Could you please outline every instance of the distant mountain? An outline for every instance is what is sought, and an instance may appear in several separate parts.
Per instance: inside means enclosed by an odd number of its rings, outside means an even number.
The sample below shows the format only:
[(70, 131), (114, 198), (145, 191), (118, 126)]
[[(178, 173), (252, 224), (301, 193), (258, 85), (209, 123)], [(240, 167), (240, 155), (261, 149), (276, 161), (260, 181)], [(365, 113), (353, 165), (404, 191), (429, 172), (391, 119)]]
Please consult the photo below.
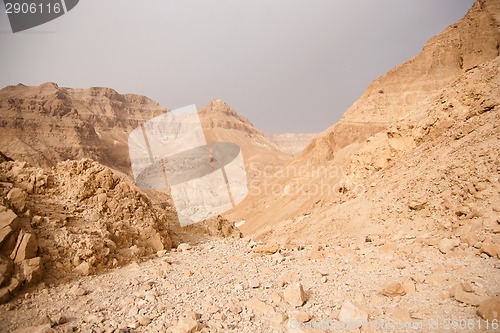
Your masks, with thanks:
[(266, 137), (277, 145), (284, 150), (294, 155), (299, 153), (312, 142), (313, 138), (318, 134), (296, 133), (286, 133), (284, 134), (266, 134)]
[(168, 111), (157, 103), (143, 96), (128, 94), (119, 94), (115, 90), (106, 88), (73, 89), (60, 87), (54, 83), (46, 83), (39, 86), (30, 87), (22, 85), (10, 86), (0, 90), (0, 110), (1, 120), (0, 147), (5, 154), (17, 160), (25, 161), (35, 166), (54, 166), (57, 162), (69, 159), (91, 158), (101, 163), (129, 174), (130, 164), (127, 146), (127, 134), (142, 122)]
[[(128, 152), (128, 134), (142, 123), (159, 115), (170, 111), (154, 101), (144, 96), (129, 94), (120, 94), (111, 88), (93, 88), (85, 89), (63, 88), (54, 83), (46, 83), (39, 86), (30, 87), (25, 85), (9, 86), (0, 91), (0, 149), (8, 156), (17, 160), (26, 161), (35, 166), (53, 166), (58, 162), (70, 159), (91, 158), (105, 165), (130, 175), (130, 160)], [(264, 161), (271, 163), (279, 163), (291, 157), (270, 141), (246, 119), (240, 116), (223, 101), (215, 99), (198, 112), (208, 139), (212, 141), (228, 141), (238, 143), (242, 148), (245, 159)]]

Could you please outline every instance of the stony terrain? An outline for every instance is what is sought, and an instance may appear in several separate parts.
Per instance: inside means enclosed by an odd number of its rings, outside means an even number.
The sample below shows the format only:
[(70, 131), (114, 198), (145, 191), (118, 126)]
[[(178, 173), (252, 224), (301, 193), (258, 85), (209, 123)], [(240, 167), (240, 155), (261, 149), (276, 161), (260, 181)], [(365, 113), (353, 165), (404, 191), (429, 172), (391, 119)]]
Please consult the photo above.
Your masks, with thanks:
[(71, 89), (48, 83), (37, 87), (11, 86), (0, 90), (0, 304), (0, 332), (457, 332), (499, 331), (500, 307), (500, 108), (499, 0), (477, 0), (465, 17), (430, 40), (419, 55), (375, 80), (338, 123), (316, 137), (297, 157), (282, 147), (298, 147), (298, 141), (286, 136), (273, 141), (223, 101), (215, 100), (198, 110), (207, 142), (226, 141), (240, 145), (247, 169), (249, 197), (232, 211), (195, 225), (181, 229), (170, 197), (165, 193), (139, 189), (132, 183), (127, 150), (127, 133), (142, 122), (169, 110), (142, 96), (120, 94), (109, 88)]
[[(148, 261), (132, 263), (97, 276), (84, 277), (61, 283), (50, 279), (36, 288), (30, 290), (0, 308), (0, 328), (6, 331), (21, 327), (31, 327), (17, 332), (290, 332), (344, 332), (342, 321), (350, 326), (349, 332), (411, 332), (422, 325), (418, 332), (439, 332), (431, 325), (440, 324), (440, 331), (465, 319), (469, 320), (473, 332), (491, 331), (475, 312), (492, 320), (489, 305), (477, 306), (499, 291), (499, 261), (494, 258), (476, 256), (476, 248), (465, 248), (443, 255), (436, 246), (427, 246), (425, 238), (399, 234), (388, 237), (373, 236), (368, 238), (339, 237), (337, 241), (326, 244), (303, 245), (291, 244), (261, 244), (241, 239), (203, 238), (192, 244), (180, 244), (174, 252), (160, 251)], [(369, 330), (388, 323), (414, 325), (413, 329), (381, 330)], [(457, 329), (452, 332), (464, 332), (469, 331)]]

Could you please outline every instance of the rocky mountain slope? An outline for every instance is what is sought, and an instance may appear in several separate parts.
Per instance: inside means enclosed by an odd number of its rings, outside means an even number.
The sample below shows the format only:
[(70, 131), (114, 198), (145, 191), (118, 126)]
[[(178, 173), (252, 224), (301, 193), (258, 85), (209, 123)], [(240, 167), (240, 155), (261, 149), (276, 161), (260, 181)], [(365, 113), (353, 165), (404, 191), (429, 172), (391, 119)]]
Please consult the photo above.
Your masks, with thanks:
[(173, 212), (156, 207), (146, 195), (138, 190), (126, 176), (117, 173), (89, 159), (61, 162), (51, 169), (46, 169), (31, 167), (25, 162), (17, 162), (9, 161), (0, 163), (0, 269), (2, 276), (0, 283), (0, 302), (4, 302), (14, 295), (24, 286), (36, 285), (42, 278), (45, 271), (46, 278), (60, 280), (74, 276), (91, 274), (122, 265), (157, 252), (170, 249), (172, 242), (170, 233), (175, 221)]
[(500, 2), (493, 0), (477, 0), (465, 17), (447, 28), (443, 32), (429, 40), (420, 54), (397, 67), (372, 82), (358, 100), (346, 111), (341, 120), (318, 136), (304, 152), (303, 160), (313, 159), (320, 161), (330, 161), (339, 150), (351, 144), (363, 142), (374, 134), (382, 130), (395, 121), (404, 118), (416, 110), (425, 107), (425, 101), (439, 93), (442, 89), (467, 71), (485, 62), (493, 59), (499, 55), (500, 27)]
[(129, 173), (130, 165), (127, 144), (127, 133), (135, 128), (143, 121), (168, 111), (157, 103), (143, 96), (128, 94), (122, 95), (108, 88), (73, 89), (60, 87), (53, 83), (46, 83), (39, 86), (30, 87), (22, 85), (10, 86), (0, 90), (0, 109), (1, 119), (0, 150), (14, 159), (27, 162), (35, 166), (53, 166), (58, 162), (70, 159), (91, 158), (115, 169)]
[[(0, 149), (7, 155), (17, 160), (24, 161), (36, 166), (53, 166), (58, 162), (70, 159), (91, 158), (109, 167), (131, 175), (128, 147), (128, 134), (142, 123), (168, 111), (157, 103), (143, 96), (128, 94), (120, 94), (110, 88), (95, 88), (83, 89), (63, 88), (53, 83), (46, 83), (39, 86), (31, 87), (22, 85), (10, 86), (0, 90), (0, 106), (1, 118)], [(227, 104), (220, 100), (214, 100), (199, 111), (208, 140), (235, 142), (242, 147), (246, 158), (273, 163), (279, 163), (290, 158), (288, 154), (282, 151), (267, 139), (247, 120), (236, 114)]]
[[(303, 153), (282, 170), (272, 170), (267, 186), (268, 194), (253, 202), (244, 203), (231, 217), (235, 220), (245, 220), (242, 230), (246, 233), (262, 232), (267, 226), (284, 221), (296, 219), (305, 214), (316, 218), (311, 212), (324, 205), (336, 204), (344, 200), (346, 192), (362, 194), (370, 188), (372, 174), (380, 171), (419, 152), (426, 144), (435, 146), (436, 151), (445, 151), (455, 143), (455, 139), (464, 135), (463, 123), (471, 118), (484, 120), (467, 123), (474, 135), (485, 135), (485, 140), (495, 136), (497, 128), (483, 132), (490, 123), (497, 124), (498, 120), (495, 116), (498, 103), (498, 55), (490, 49), (495, 48), (500, 31), (497, 19), (500, 9), (496, 1), (477, 1), (465, 17), (429, 42), (420, 55), (396, 68), (374, 82), (340, 121), (329, 130), (319, 135)], [(388, 87), (398, 86), (406, 94), (412, 94), (412, 88), (401, 83), (413, 70), (426, 68), (431, 76), (439, 72), (447, 72), (452, 63), (448, 58), (450, 53), (461, 55), (464, 59), (468, 59), (466, 68), (449, 69), (451, 76), (447, 75), (445, 81), (436, 81), (432, 89), (427, 90), (423, 74), (417, 71), (412, 84), (422, 83), (418, 91), (427, 91), (426, 95), (405, 104), (395, 98), (388, 98), (384, 101), (408, 110), (398, 115), (393, 112), (393, 107), (381, 104), (378, 112), (371, 106), (370, 97), (380, 90), (388, 91)], [(359, 119), (359, 130), (345, 123), (346, 119)], [(478, 147), (470, 146), (456, 153), (467, 156)], [(403, 179), (411, 179), (418, 176), (409, 169)], [(423, 160), (419, 165), (429, 168), (436, 163)], [(374, 118), (378, 124), (384, 123), (382, 127), (372, 126)], [(465, 45), (458, 48), (459, 40)], [(388, 118), (382, 122), (381, 117)], [(280, 210), (274, 211), (278, 205)], [(427, 135), (430, 130), (433, 134)]]
[(247, 170), (251, 170), (265, 165), (274, 166), (282, 165), (290, 162), (292, 158), (291, 154), (285, 151), (266, 137), (266, 135), (255, 127), (252, 123), (242, 116), (238, 115), (229, 105), (220, 99), (215, 99), (199, 110), (199, 114), (207, 141), (211, 142), (216, 141), (225, 141), (235, 143), (241, 147)]

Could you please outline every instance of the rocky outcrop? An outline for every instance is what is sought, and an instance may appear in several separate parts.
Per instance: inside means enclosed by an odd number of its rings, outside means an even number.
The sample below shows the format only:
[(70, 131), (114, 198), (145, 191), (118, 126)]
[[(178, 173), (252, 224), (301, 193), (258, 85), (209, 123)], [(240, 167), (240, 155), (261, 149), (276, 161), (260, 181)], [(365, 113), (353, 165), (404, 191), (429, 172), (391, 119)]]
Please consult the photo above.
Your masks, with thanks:
[[(42, 280), (44, 272), (56, 278), (72, 274), (87, 275), (109, 268), (122, 265), (157, 252), (170, 249), (171, 243), (169, 228), (169, 220), (173, 213), (154, 207), (147, 196), (139, 191), (127, 178), (98, 163), (88, 159), (77, 161), (68, 161), (60, 163), (51, 169), (34, 168), (23, 162), (0, 162), (0, 192), (4, 194), (0, 207), (0, 300), (6, 301), (18, 290), (26, 285), (33, 285)], [(20, 204), (22, 197), (22, 209)]]
[(127, 142), (128, 133), (142, 122), (168, 111), (157, 103), (143, 96), (128, 94), (119, 94), (114, 89), (104, 88), (74, 89), (60, 87), (54, 83), (46, 83), (39, 86), (30, 87), (25, 85), (9, 86), (0, 91), (0, 108), (1, 122), (0, 147), (5, 154), (17, 160), (29, 162), (33, 165), (42, 167), (53, 166), (58, 162), (66, 160), (87, 157), (124, 172), (129, 172), (130, 165)]

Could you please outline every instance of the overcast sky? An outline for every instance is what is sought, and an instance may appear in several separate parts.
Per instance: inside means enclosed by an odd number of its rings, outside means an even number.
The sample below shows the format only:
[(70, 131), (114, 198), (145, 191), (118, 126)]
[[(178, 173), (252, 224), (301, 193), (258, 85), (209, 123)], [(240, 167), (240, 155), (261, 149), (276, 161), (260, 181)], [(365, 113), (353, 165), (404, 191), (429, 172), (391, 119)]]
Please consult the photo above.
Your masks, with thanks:
[(465, 15), (473, 0), (188, 0), (157, 0), (141, 1), (119, 0), (82, 0), (74, 9), (58, 19), (30, 30), (12, 34), (2, 1), (0, 17), (0, 87), (19, 83), (34, 85), (49, 81), (57, 83), (61, 86), (85, 88), (95, 86), (111, 87), (122, 93), (144, 94), (171, 110), (195, 103), (199, 109), (215, 98), (225, 99), (238, 113), (247, 117), (259, 128), (269, 133), (300, 132), (319, 132), (336, 122), (345, 111), (360, 95), (371, 81), (393, 67), (418, 54), (427, 40)]

